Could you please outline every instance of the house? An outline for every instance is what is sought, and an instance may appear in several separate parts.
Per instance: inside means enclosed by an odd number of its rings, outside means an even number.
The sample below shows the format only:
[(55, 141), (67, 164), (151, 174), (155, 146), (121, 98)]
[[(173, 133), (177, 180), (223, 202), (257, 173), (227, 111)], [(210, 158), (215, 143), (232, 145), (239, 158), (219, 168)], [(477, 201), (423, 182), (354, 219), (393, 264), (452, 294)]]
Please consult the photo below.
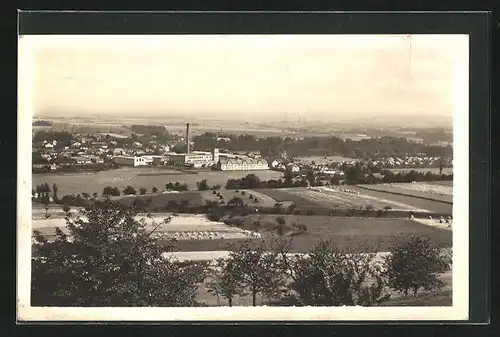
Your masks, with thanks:
[(114, 149), (113, 150), (113, 155), (118, 156), (116, 155), (121, 155), (125, 154), (125, 152), (123, 148), (116, 148)]
[(293, 163), (290, 163), (286, 165), (286, 169), (292, 172), (299, 172), (300, 170), (299, 166)]

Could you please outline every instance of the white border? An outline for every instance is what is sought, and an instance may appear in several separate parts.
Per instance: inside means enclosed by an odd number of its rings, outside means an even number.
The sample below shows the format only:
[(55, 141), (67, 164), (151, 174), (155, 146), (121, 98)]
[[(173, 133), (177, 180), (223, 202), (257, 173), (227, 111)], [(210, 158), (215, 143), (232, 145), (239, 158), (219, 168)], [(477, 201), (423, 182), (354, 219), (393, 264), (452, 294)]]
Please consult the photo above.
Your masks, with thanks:
[[(454, 218), (453, 237), (453, 307), (374, 307), (370, 308), (354, 307), (254, 307), (166, 308), (78, 308), (30, 307), (31, 243), (31, 165), (31, 144), (30, 140), (32, 125), (37, 40), (47, 36), (24, 36), (19, 38), (18, 101), (18, 169), (17, 192), (17, 223), (18, 227), (17, 246), (17, 318), (21, 321), (65, 320), (78, 321), (162, 321), (211, 320), (220, 321), (243, 320), (265, 320), (269, 321), (290, 320), (342, 320), (346, 321), (359, 320), (466, 320), (468, 316), (468, 276), (469, 272), (468, 259), (469, 255), (468, 246), (468, 209), (469, 195), (468, 166), (469, 104), (468, 99), (469, 87), (469, 39), (467, 35), (460, 35), (463, 45), (457, 44), (456, 49), (458, 54), (454, 68), (455, 72), (454, 91), (454, 200), (453, 214)], [(308, 39), (323, 38), (326, 36), (309, 35)], [(355, 38), (350, 34), (349, 39)]]

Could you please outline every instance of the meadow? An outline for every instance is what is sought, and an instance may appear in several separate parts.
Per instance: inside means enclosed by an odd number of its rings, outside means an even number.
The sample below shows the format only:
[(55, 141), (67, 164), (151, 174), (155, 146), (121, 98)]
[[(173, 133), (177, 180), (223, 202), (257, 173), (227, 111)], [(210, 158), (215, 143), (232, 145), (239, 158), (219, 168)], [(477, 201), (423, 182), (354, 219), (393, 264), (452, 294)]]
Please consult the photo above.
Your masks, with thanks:
[(100, 195), (104, 187), (109, 186), (118, 188), (122, 190), (129, 185), (136, 189), (145, 188), (150, 192), (154, 185), (161, 191), (165, 189), (165, 184), (172, 182), (186, 183), (189, 189), (196, 189), (196, 183), (202, 180), (206, 179), (209, 186), (219, 184), (224, 186), (229, 179), (240, 179), (249, 174), (254, 174), (262, 180), (277, 179), (282, 178), (282, 173), (270, 170), (246, 171), (199, 171), (195, 174), (160, 168), (139, 168), (126, 167), (118, 169), (93, 173), (59, 173), (37, 174), (32, 175), (32, 186), (44, 183), (48, 183), (51, 187), (55, 182), (59, 189), (59, 195), (74, 194), (85, 192), (91, 194), (96, 192)]

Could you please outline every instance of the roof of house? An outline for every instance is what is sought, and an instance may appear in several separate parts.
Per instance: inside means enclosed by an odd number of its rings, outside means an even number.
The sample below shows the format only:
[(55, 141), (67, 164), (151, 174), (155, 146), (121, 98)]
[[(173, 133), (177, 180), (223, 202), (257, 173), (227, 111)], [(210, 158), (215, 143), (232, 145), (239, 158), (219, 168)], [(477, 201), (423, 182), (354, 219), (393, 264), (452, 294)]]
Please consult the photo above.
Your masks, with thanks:
[(220, 159), (220, 163), (223, 164), (263, 164), (268, 165), (268, 163), (266, 159), (260, 158), (252, 158), (248, 157), (242, 158), (241, 157), (235, 158), (225, 158), (221, 157)]

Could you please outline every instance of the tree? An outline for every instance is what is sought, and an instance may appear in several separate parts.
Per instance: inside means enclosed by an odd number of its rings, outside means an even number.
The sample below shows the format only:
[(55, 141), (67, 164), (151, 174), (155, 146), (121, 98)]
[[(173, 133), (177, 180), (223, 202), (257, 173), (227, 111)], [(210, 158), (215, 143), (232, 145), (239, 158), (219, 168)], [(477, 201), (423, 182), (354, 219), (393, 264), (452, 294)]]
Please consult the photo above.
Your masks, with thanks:
[(145, 195), (147, 191), (146, 188), (140, 188), (139, 191), (140, 195)]
[(245, 290), (242, 281), (241, 275), (237, 269), (233, 259), (226, 260), (221, 258), (215, 261), (215, 265), (212, 269), (209, 282), (207, 282), (208, 292), (215, 294), (219, 299), (219, 296), (227, 300), (230, 307), (233, 305), (233, 300), (235, 296), (242, 296), (245, 294)]
[(205, 265), (191, 262), (185, 263), (177, 262), (165, 257), (164, 253), (175, 249), (173, 245), (160, 245), (155, 235), (157, 229), (160, 225), (169, 223), (170, 217), (159, 223), (153, 222), (151, 229), (142, 222), (135, 219), (136, 212), (121, 204), (107, 200), (92, 204), (84, 210), (82, 216), (74, 220), (67, 218), (68, 235), (57, 228), (55, 241), (51, 244), (39, 232), (35, 232), (34, 257), (32, 261), (32, 304), (36, 306), (188, 306), (198, 305), (195, 299), (198, 286), (205, 277)]
[(228, 203), (228, 205), (233, 206), (243, 206), (244, 204), (243, 200), (240, 198), (235, 196), (235, 197), (232, 198)]
[(48, 218), (50, 217), (49, 210), (49, 208), (50, 200), (48, 195), (44, 195), (41, 199), (43, 204), (45, 207), (45, 217)]
[(54, 203), (57, 203), (58, 201), (58, 194), (57, 196), (58, 189), (57, 185), (54, 183), (52, 187), (53, 195), (53, 199)]
[(276, 296), (281, 288), (284, 284), (283, 276), (281, 272), (279, 261), (276, 253), (272, 251), (266, 251), (265, 243), (261, 242), (257, 247), (250, 247), (249, 241), (245, 241), (241, 246), (237, 247), (233, 246), (230, 251), (229, 259), (234, 263), (235, 272), (239, 275), (238, 277), (241, 281), (242, 286), (249, 291), (252, 296), (252, 305), (256, 307), (256, 298), (258, 294), (262, 294), (270, 298)]
[(152, 188), (152, 193), (157, 193), (158, 189), (155, 187)]
[(67, 214), (69, 213), (71, 209), (70, 205), (65, 204), (64, 206), (63, 204), (62, 210)]
[(97, 199), (98, 197), (98, 193), (96, 192), (95, 191), (92, 195), (94, 199)]
[(198, 190), (201, 191), (209, 190), (209, 185), (208, 187), (207, 180), (205, 179), (201, 181), (196, 183), (197, 187)]
[(389, 285), (393, 288), (408, 295), (409, 290), (413, 290), (415, 296), (420, 289), (429, 290), (436, 290), (444, 287), (444, 282), (437, 277), (449, 268), (451, 262), (448, 257), (443, 257), (440, 253), (440, 249), (431, 245), (430, 238), (412, 235), (396, 241), (389, 249), (390, 255), (385, 259), (385, 263)]
[(124, 195), (135, 195), (137, 193), (135, 189), (131, 186), (130, 185), (126, 187), (123, 192)]
[(108, 186), (104, 188), (102, 194), (103, 197), (114, 196), (119, 196), (120, 194), (119, 190), (117, 188), (113, 188), (109, 186)]
[(384, 209), (386, 213), (393, 208), (390, 206), (386, 206), (382, 209)]
[(385, 301), (391, 296), (387, 291), (382, 269), (374, 262), (375, 254), (371, 253), (352, 254), (347, 251), (340, 251), (332, 240), (325, 240), (319, 241), (308, 255), (290, 254), (292, 237), (288, 240), (281, 240), (276, 248), (282, 262), (283, 270), (292, 281), (289, 285), (290, 294), (296, 301), (302, 305), (336, 306), (349, 305), (371, 306)]

